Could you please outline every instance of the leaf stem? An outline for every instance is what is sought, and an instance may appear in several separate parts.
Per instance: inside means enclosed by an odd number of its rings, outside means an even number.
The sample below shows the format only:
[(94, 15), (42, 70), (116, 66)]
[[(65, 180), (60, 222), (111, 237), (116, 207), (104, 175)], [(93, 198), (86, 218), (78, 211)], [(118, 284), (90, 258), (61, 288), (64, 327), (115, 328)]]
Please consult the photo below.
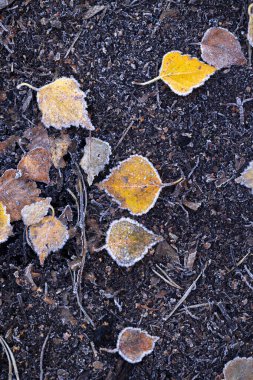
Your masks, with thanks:
[(31, 85), (31, 84), (24, 82), (23, 82), (17, 86), (17, 89), (19, 89), (24, 86), (25, 86), (33, 90), (38, 92), (40, 89)]
[(144, 86), (152, 83), (160, 79), (161, 79), (160, 75), (146, 82), (141, 83), (139, 82), (132, 82), (132, 84)]
[(163, 183), (161, 186), (162, 188), (167, 187), (173, 186), (178, 184), (179, 183), (184, 180), (184, 177), (182, 177), (177, 180), (173, 182), (169, 183)]

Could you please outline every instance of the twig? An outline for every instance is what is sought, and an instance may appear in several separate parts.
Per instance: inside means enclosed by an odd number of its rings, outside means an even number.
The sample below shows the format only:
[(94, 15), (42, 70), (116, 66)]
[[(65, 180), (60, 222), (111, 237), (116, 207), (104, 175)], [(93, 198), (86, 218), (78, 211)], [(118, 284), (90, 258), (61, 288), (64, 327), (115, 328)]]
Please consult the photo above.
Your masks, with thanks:
[(175, 312), (180, 306), (188, 297), (190, 295), (191, 291), (195, 289), (196, 287), (197, 282), (199, 279), (204, 273), (206, 269), (209, 264), (209, 263), (210, 262), (206, 263), (204, 267), (201, 271), (200, 273), (187, 290), (175, 306), (170, 313), (164, 320), (167, 321)]
[(129, 125), (124, 131), (121, 136), (117, 144), (116, 145), (115, 149), (120, 145), (127, 134), (133, 125), (134, 122), (132, 121)]
[(66, 53), (64, 57), (64, 59), (66, 59), (74, 46), (80, 37), (83, 31), (84, 30), (80, 30), (76, 35), (72, 43)]
[(50, 326), (49, 331), (46, 337), (42, 346), (40, 357), (40, 380), (43, 380), (44, 376), (43, 365), (43, 360), (44, 356), (45, 348), (51, 332), (52, 328), (52, 326)]
[(171, 286), (176, 288), (180, 290), (183, 288), (181, 287), (172, 280), (171, 277), (169, 277), (167, 273), (160, 267), (158, 266), (160, 265), (156, 265), (156, 266), (160, 271), (163, 274), (158, 273), (155, 269), (152, 268), (153, 273), (154, 273), (162, 279), (168, 284)]
[(230, 273), (239, 266), (243, 263), (250, 254), (251, 252), (249, 251), (242, 259), (241, 258), (237, 264), (236, 262), (236, 265), (230, 269), (227, 273), (228, 274)]
[(13, 374), (12, 367), (13, 367), (16, 378), (16, 380), (20, 380), (16, 363), (15, 358), (8, 344), (1, 335), (0, 337), (0, 342), (6, 354), (8, 361), (9, 365), (9, 369), (8, 380), (12, 380), (13, 376)]

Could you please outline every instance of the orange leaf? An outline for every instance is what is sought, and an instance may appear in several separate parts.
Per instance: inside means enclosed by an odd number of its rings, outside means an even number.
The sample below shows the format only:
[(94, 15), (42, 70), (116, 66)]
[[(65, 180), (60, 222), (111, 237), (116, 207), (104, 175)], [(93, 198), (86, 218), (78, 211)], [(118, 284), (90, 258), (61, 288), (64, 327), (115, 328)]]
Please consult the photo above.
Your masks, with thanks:
[(157, 171), (147, 158), (139, 155), (133, 155), (119, 164), (119, 166), (113, 169), (107, 178), (98, 185), (99, 189), (104, 189), (107, 193), (113, 197), (120, 206), (122, 208), (128, 209), (133, 215), (141, 215), (147, 213), (154, 205), (163, 187), (175, 184), (180, 181), (169, 184), (163, 184)]
[(69, 136), (66, 134), (61, 134), (61, 136), (56, 138), (51, 137), (50, 140), (50, 148), (52, 160), (54, 167), (58, 169), (63, 168), (67, 165), (63, 158), (68, 152), (68, 150), (71, 144), (71, 140)]
[(251, 189), (251, 190), (253, 194), (253, 161), (251, 161), (248, 166), (243, 172), (240, 177), (236, 178), (235, 181), (235, 182), (245, 186)]
[(29, 233), (28, 231), (29, 240), (33, 249), (37, 253), (39, 257), (40, 263), (43, 267), (46, 256), (47, 257), (51, 252), (57, 251), (62, 248), (68, 239), (69, 235), (66, 226), (62, 223), (54, 216), (46, 216), (38, 223), (29, 227)]
[(161, 78), (164, 82), (168, 85), (172, 91), (178, 95), (184, 96), (190, 94), (194, 88), (200, 87), (212, 74), (216, 71), (215, 67), (206, 64), (200, 61), (196, 58), (192, 57), (188, 55), (184, 55), (179, 51), (172, 51), (166, 54), (165, 54), (162, 61), (162, 65), (160, 69), (159, 76), (149, 81), (144, 83), (140, 83), (134, 82), (135, 84), (142, 85), (146, 85), (154, 82)]
[(6, 211), (6, 207), (2, 204), (4, 203), (0, 202), (0, 243), (7, 241), (8, 237), (12, 234), (12, 227), (10, 224), (10, 216)]
[(159, 242), (163, 240), (163, 238), (154, 234), (154, 233), (145, 228), (144, 226), (131, 219), (127, 218), (122, 218), (119, 220), (113, 221), (107, 233), (106, 239), (106, 243), (105, 247), (110, 255), (117, 263), (120, 266), (128, 267), (133, 265), (144, 257), (150, 248)]
[(43, 182), (47, 184), (50, 182), (49, 173), (51, 165), (51, 156), (48, 150), (39, 146), (38, 148), (33, 149), (26, 154), (20, 161), (17, 168), (22, 174), (25, 179), (29, 179), (34, 181)]
[(159, 337), (149, 335), (146, 331), (139, 328), (127, 327), (121, 331), (118, 337), (117, 344), (117, 349), (122, 358), (128, 362), (133, 364), (136, 363), (141, 362), (144, 357), (152, 352), (154, 348), (156, 342), (158, 341)]
[(85, 94), (80, 89), (79, 83), (73, 78), (62, 77), (47, 85), (40, 88), (36, 88), (26, 83), (22, 83), (17, 87), (18, 89), (23, 86), (27, 86), (38, 92), (37, 93), (37, 97), (38, 105), (42, 113), (42, 122), (47, 127), (53, 126), (57, 129), (68, 128), (72, 126), (78, 127), (79, 125), (90, 130), (95, 130), (90, 120), (86, 109), (87, 105), (85, 99)]
[(219, 27), (212, 27), (207, 30), (204, 35), (202, 39), (201, 44), (202, 59), (210, 65), (214, 66), (218, 69), (229, 67), (233, 65), (245, 65), (247, 61), (241, 49), (241, 45), (235, 36), (230, 32), (226, 29)]
[(17, 221), (21, 219), (21, 211), (23, 207), (32, 203), (40, 199), (39, 196), (41, 192), (37, 187), (36, 183), (25, 179), (21, 177), (19, 171), (12, 169), (8, 169), (10, 170), (6, 170), (0, 179), (0, 200), (6, 207), (7, 213), (10, 214), (11, 221)]

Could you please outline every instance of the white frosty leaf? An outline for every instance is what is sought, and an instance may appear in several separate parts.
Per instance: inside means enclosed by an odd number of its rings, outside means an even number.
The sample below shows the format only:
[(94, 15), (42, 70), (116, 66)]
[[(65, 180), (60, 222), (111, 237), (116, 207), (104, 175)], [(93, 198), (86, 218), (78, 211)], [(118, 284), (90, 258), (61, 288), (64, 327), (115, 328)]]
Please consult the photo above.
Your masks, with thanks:
[(109, 144), (105, 141), (99, 140), (101, 139), (90, 137), (92, 138), (86, 138), (86, 144), (84, 148), (84, 154), (80, 162), (80, 165), (88, 177), (87, 180), (90, 186), (92, 184), (94, 179), (104, 168), (108, 164), (111, 153), (111, 148)]
[(50, 208), (50, 204), (52, 200), (51, 198), (47, 198), (40, 201), (39, 201), (26, 206), (21, 210), (21, 213), (22, 219), (25, 225), (28, 226), (39, 223), (48, 212), (49, 208)]

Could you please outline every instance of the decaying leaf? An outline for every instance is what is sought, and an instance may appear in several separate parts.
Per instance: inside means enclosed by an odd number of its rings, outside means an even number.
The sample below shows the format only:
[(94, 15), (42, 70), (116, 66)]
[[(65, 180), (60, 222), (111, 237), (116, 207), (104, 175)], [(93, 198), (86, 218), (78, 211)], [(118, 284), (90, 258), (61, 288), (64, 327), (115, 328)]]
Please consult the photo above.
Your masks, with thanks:
[(0, 142), (0, 155), (2, 155), (6, 154), (6, 151), (13, 147), (18, 141), (19, 140), (18, 136), (12, 135), (5, 140)]
[(201, 55), (203, 60), (209, 64), (219, 69), (226, 67), (229, 67), (233, 65), (245, 65), (247, 61), (241, 49), (241, 45), (235, 36), (230, 32), (226, 29), (219, 27), (212, 27), (207, 30), (204, 35), (201, 42)]
[(8, 238), (12, 233), (12, 227), (10, 224), (10, 216), (6, 211), (6, 207), (2, 204), (4, 203), (0, 202), (0, 243), (6, 242)]
[(17, 221), (21, 219), (21, 211), (25, 206), (40, 200), (39, 196), (41, 192), (37, 187), (36, 183), (32, 181), (27, 180), (21, 176), (18, 170), (10, 169), (6, 170), (0, 179), (0, 200), (6, 207), (7, 213), (10, 214), (11, 221)]
[(109, 144), (105, 141), (103, 141), (97, 138), (90, 137), (86, 138), (86, 143), (83, 156), (80, 162), (80, 165), (84, 171), (88, 175), (87, 180), (90, 186), (92, 185), (95, 176), (99, 174), (109, 162), (109, 160), (111, 153), (111, 148)]
[(248, 166), (243, 172), (240, 177), (239, 176), (236, 180), (235, 178), (235, 182), (245, 186), (251, 189), (253, 194), (253, 161), (251, 161)]
[(49, 172), (51, 167), (51, 156), (48, 150), (44, 148), (40, 147), (33, 149), (26, 154), (20, 161), (17, 168), (25, 179), (29, 179), (34, 181), (43, 182), (47, 184), (50, 182)]
[(43, 148), (49, 151), (50, 149), (50, 143), (48, 133), (46, 128), (40, 123), (38, 125), (32, 128), (27, 129), (22, 136), (30, 142), (27, 144), (27, 148), (29, 151), (34, 149), (37, 148)]
[(159, 340), (159, 337), (149, 335), (146, 331), (139, 328), (127, 327), (121, 331), (118, 337), (117, 344), (117, 349), (122, 358), (128, 362), (132, 364), (141, 362), (144, 357), (149, 354), (154, 350), (155, 343)]
[(57, 129), (69, 128), (69, 127), (73, 126), (86, 128), (90, 130), (95, 130), (88, 115), (87, 108), (87, 104), (85, 100), (85, 94), (80, 89), (79, 83), (73, 78), (62, 77), (49, 84), (46, 85), (40, 88), (36, 88), (26, 83), (22, 83), (17, 87), (18, 89), (23, 86), (27, 86), (38, 92), (37, 93), (37, 97), (38, 105), (42, 113), (42, 122), (47, 127), (51, 126)]
[(128, 267), (133, 265), (144, 257), (150, 248), (163, 239), (161, 236), (158, 236), (144, 227), (144, 226), (129, 218), (122, 218), (119, 220), (113, 221), (110, 226), (107, 232), (105, 248), (113, 259), (120, 266)]
[(71, 143), (71, 139), (70, 138), (67, 134), (63, 133), (62, 133), (60, 137), (54, 138), (50, 138), (50, 146), (51, 156), (54, 167), (58, 169), (63, 168), (67, 165), (63, 157), (67, 154)]
[(50, 208), (50, 204), (52, 200), (51, 198), (44, 198), (46, 199), (42, 199), (39, 201), (26, 206), (21, 210), (22, 219), (25, 225), (28, 226), (39, 223), (48, 212), (49, 208)]
[(241, 357), (236, 357), (225, 365), (223, 372), (225, 380), (253, 380), (253, 357), (247, 357), (249, 358), (244, 357), (240, 358)]
[(165, 54), (162, 61), (162, 65), (160, 69), (159, 76), (151, 80), (144, 83), (140, 83), (134, 82), (135, 84), (142, 85), (146, 85), (154, 82), (160, 79), (164, 81), (168, 85), (172, 91), (178, 95), (186, 96), (191, 93), (193, 89), (201, 86), (211, 75), (215, 73), (216, 68), (198, 60), (197, 58), (188, 55), (184, 55), (179, 51), (172, 51), (166, 54)]
[(99, 188), (105, 190), (108, 194), (114, 198), (121, 208), (128, 209), (133, 215), (141, 215), (146, 213), (154, 206), (162, 188), (168, 186), (175, 185), (183, 179), (167, 184), (163, 184), (157, 171), (147, 158), (139, 155), (134, 155), (123, 161), (115, 168), (111, 172), (107, 178), (98, 185)]
[(249, 5), (248, 10), (249, 20), (248, 25), (248, 29), (247, 38), (249, 43), (253, 48), (253, 3)]
[(30, 244), (39, 257), (40, 263), (43, 267), (45, 260), (50, 253), (60, 250), (64, 245), (69, 238), (68, 231), (65, 225), (59, 221), (56, 217), (52, 216), (46, 216), (38, 223), (29, 227), (28, 235)]

